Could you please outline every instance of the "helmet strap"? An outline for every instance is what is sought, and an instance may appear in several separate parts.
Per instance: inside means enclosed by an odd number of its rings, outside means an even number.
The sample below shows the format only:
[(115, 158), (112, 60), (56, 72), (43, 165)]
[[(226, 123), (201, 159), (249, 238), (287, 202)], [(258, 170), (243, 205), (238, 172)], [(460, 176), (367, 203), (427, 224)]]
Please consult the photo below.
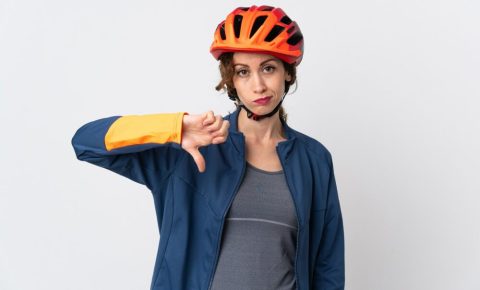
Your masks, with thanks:
[[(254, 113), (250, 110), (243, 104), (240, 104), (239, 107), (244, 109), (247, 113), (247, 117), (250, 119), (252, 119), (255, 121), (259, 121), (265, 118), (271, 117), (272, 116), (276, 113), (277, 113), (281, 106), (286, 95), (286, 93), (285, 93), (282, 99), (273, 110), (269, 113), (262, 115), (258, 115)], [(238, 97), (237, 96), (237, 100), (240, 101)]]

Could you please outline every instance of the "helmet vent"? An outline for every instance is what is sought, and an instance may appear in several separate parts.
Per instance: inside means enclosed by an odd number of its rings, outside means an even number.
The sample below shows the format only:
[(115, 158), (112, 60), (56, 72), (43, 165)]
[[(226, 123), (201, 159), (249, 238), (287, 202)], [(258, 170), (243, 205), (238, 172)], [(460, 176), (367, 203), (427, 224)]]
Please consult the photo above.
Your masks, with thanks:
[(239, 7), (238, 9), (245, 11), (248, 11), (249, 8), (247, 7)]
[(281, 33), (284, 29), (284, 27), (277, 25), (275, 25), (265, 39), (266, 42), (270, 42)]
[(226, 40), (225, 28), (225, 24), (224, 22), (221, 26), (219, 32), (220, 30), (220, 35), (222, 40)]
[(291, 45), (295, 45), (299, 43), (303, 38), (302, 34), (298, 31), (290, 37), (287, 41), (288, 44)]
[(238, 38), (239, 38), (240, 34), (241, 24), (242, 24), (243, 16), (241, 15), (236, 15), (234, 18), (234, 29), (235, 37)]
[(275, 8), (274, 7), (268, 6), (263, 6), (265, 7), (260, 10), (263, 11), (271, 11)]
[(260, 27), (265, 21), (267, 17), (268, 16), (260, 16), (255, 19), (255, 20), (249, 37), (251, 38)]
[(289, 17), (285, 15), (280, 21), (285, 24), (288, 25), (293, 21), (289, 18)]

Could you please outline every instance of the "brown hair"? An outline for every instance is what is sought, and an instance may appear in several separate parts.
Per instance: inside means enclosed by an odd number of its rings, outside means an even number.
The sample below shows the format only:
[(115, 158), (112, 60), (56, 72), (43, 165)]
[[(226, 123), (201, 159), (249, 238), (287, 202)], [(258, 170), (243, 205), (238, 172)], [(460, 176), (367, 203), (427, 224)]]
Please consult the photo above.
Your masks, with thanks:
[[(218, 91), (222, 90), (227, 92), (229, 98), (234, 101), (237, 108), (239, 107), (237, 93), (233, 83), (233, 79), (235, 72), (233, 64), (233, 52), (229, 52), (222, 54), (219, 58), (219, 68), (221, 76), (221, 80), (220, 81), (215, 88)], [(295, 65), (290, 64), (284, 61), (282, 61), (284, 68), (288, 73), (291, 77), (291, 81), (285, 81), (285, 95), (289, 90), (291, 85), (295, 83), (296, 85), (296, 69)], [(287, 122), (287, 115), (282, 105), (279, 110), (279, 114), (282, 121)]]

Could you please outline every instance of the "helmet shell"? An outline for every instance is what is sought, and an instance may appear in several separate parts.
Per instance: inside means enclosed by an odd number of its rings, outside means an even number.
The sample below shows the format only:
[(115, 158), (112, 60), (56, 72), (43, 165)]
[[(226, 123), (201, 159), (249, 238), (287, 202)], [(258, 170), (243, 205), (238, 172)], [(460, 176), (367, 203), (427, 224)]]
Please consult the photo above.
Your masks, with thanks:
[(250, 7), (239, 7), (232, 11), (217, 27), (214, 34), (214, 39), (211, 45), (210, 50), (211, 54), (218, 60), (221, 55), (226, 52), (253, 52), (270, 54), (288, 63), (296, 65), (300, 64), (303, 56), (304, 46), (303, 36), (296, 22), (291, 20), (282, 9), (264, 5), (258, 7), (254, 5)]

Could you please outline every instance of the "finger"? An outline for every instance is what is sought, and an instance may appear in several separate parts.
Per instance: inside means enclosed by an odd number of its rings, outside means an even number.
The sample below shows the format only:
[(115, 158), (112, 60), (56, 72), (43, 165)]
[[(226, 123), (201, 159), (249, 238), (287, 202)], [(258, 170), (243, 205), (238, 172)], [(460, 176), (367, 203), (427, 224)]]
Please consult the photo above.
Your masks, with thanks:
[(204, 172), (205, 170), (205, 161), (198, 148), (194, 148), (188, 151), (188, 152), (193, 158), (200, 172)]
[(221, 136), (213, 138), (212, 143), (213, 144), (219, 144), (225, 142), (227, 138), (226, 136)]
[(218, 115), (216, 116), (215, 117), (215, 122), (214, 122), (206, 128), (210, 132), (214, 132), (220, 129), (222, 125), (223, 121), (223, 120), (222, 116)]
[(228, 120), (224, 120), (220, 129), (213, 133), (212, 132), (212, 137), (214, 138), (224, 136), (228, 136), (228, 129), (230, 126), (230, 124)]
[(211, 124), (215, 121), (215, 117), (213, 111), (209, 111), (204, 114), (204, 117), (205, 115), (203, 122), (203, 126), (207, 126)]

